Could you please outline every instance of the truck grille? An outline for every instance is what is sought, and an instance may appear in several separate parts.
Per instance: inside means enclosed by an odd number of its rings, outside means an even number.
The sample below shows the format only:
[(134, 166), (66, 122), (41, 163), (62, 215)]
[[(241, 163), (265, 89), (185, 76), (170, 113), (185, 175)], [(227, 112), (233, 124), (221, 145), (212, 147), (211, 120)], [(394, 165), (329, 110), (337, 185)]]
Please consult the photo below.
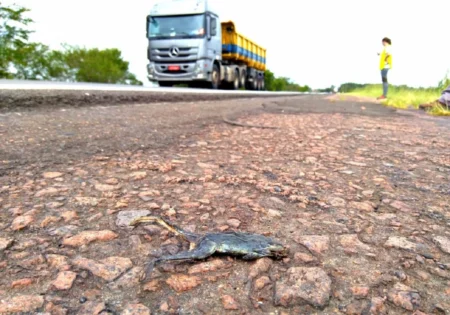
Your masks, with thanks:
[(190, 61), (194, 61), (197, 59), (198, 51), (198, 47), (178, 47), (178, 54), (175, 56), (170, 53), (172, 48), (152, 48), (150, 51), (150, 60), (159, 63), (174, 63)]

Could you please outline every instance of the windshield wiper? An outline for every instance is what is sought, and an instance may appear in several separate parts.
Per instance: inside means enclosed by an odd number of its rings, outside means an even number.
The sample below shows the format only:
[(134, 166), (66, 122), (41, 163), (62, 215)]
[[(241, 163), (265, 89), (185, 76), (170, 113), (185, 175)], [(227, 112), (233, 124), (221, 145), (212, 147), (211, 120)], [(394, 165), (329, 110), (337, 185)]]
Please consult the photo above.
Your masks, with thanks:
[(151, 33), (150, 38), (163, 38), (170, 37), (170, 35), (168, 34), (164, 34), (158, 33), (156, 34), (152, 34)]
[(183, 38), (188, 38), (200, 36), (197, 34), (190, 34), (186, 32), (179, 32), (181, 33), (177, 33), (176, 36), (179, 36)]

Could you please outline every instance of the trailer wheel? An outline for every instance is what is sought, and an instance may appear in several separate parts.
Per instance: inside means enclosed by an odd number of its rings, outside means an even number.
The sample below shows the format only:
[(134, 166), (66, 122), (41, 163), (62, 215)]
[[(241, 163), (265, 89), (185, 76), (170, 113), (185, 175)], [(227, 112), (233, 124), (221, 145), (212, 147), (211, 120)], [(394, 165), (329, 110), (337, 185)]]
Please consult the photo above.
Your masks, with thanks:
[(246, 88), (246, 70), (242, 70), (240, 74), (240, 88)]
[(211, 80), (210, 87), (213, 89), (218, 89), (220, 84), (220, 74), (219, 69), (217, 65), (218, 64), (213, 64), (213, 67), (211, 75)]
[(258, 90), (258, 81), (257, 77), (254, 77), (252, 83), (252, 90)]
[(240, 78), (238, 69), (236, 69), (235, 72), (234, 79), (232, 85), (232, 89), (234, 90), (238, 90), (240, 86)]

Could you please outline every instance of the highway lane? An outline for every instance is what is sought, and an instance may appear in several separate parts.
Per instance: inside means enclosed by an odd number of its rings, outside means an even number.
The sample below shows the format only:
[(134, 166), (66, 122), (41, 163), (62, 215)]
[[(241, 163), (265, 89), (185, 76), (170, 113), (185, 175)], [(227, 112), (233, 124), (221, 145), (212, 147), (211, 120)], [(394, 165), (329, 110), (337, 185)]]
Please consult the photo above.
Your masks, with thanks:
[(257, 91), (242, 91), (218, 90), (191, 88), (171, 88), (92, 83), (51, 82), (47, 81), (7, 80), (0, 80), (0, 112), (6, 112), (28, 110), (34, 110), (43, 108), (50, 109), (102, 105), (109, 106), (113, 105), (134, 104), (166, 103), (212, 101), (223, 100), (282, 97), (297, 96), (304, 97), (314, 93)]
[(170, 88), (164, 87), (157, 87), (137, 86), (113, 84), (91, 83), (81, 83), (40, 81), (18, 80), (8, 80), (2, 79), (0, 82), (0, 90), (74, 90), (109, 91), (147, 92), (158, 93), (172, 93), (195, 94), (229, 94), (252, 95), (265, 95), (269, 96), (278, 95), (284, 95), (288, 96), (292, 95), (311, 94), (327, 94), (325, 93), (278, 92), (266, 91), (226, 90), (217, 90), (193, 88), (184, 88), (174, 87)]
[[(331, 296), (329, 303), (320, 313), (329, 314), (352, 309), (364, 310), (373, 304), (387, 314), (407, 314), (400, 307), (412, 305), (429, 314), (448, 309), (448, 261), (444, 252), (450, 221), (448, 201), (450, 176), (449, 132), (432, 121), (418, 116), (403, 116), (394, 110), (378, 104), (336, 99), (333, 103), (319, 94), (287, 97), (249, 97), (245, 99), (132, 104), (113, 106), (68, 107), (60, 110), (11, 112), (0, 117), (0, 229), (3, 240), (0, 287), (15, 289), (2, 290), (1, 308), (26, 313), (31, 302), (36, 304), (36, 310), (77, 313), (96, 308), (120, 314), (129, 303), (140, 303), (158, 311), (165, 302), (171, 309), (196, 310), (206, 313), (224, 313), (221, 294), (229, 294), (241, 312), (255, 313), (254, 297), (265, 299), (259, 311), (269, 314), (285, 311), (298, 314), (313, 313), (314, 309), (306, 304), (289, 308), (278, 306), (278, 297), (295, 300), (307, 296), (312, 305)], [(196, 232), (238, 230), (270, 235), (290, 246), (290, 259), (273, 263), (270, 270), (249, 281), (247, 276), (255, 270), (255, 263), (217, 257), (209, 261), (218, 271), (200, 263), (161, 266), (154, 284), (139, 284), (139, 269), (148, 265), (150, 255), (165, 255), (182, 250), (182, 244), (155, 230), (149, 238), (143, 229), (127, 230), (120, 227), (118, 218), (137, 209), (167, 217), (178, 225)], [(245, 128), (227, 124), (221, 118), (225, 115), (238, 122), (261, 126), (274, 126), (280, 129)], [(293, 276), (301, 278), (306, 272), (316, 278), (301, 286), (285, 280)], [(166, 99), (198, 99), (202, 94), (167, 93)], [(395, 274), (411, 280), (413, 289), (406, 287), (399, 293)], [(266, 287), (254, 291), (255, 284), (266, 275), (271, 276)], [(355, 299), (356, 292), (369, 291), (368, 299)], [(108, 95), (139, 93), (106, 91)], [(151, 99), (162, 93), (143, 92)], [(9, 90), (10, 94), (33, 94), (29, 92)], [(72, 91), (66, 95), (85, 95), (84, 91)], [(177, 293), (177, 285), (188, 289), (182, 294)], [(251, 290), (235, 290), (249, 283)], [(80, 303), (80, 297), (89, 296), (87, 303)], [(40, 98), (47, 91), (33, 91)], [(414, 276), (426, 274), (427, 282)], [(382, 304), (388, 292), (391, 302)], [(65, 269), (69, 264), (71, 272), (58, 272)], [(349, 287), (358, 284), (353, 293)]]
[(94, 155), (114, 155), (120, 152), (144, 150), (158, 154), (159, 149), (178, 144), (184, 137), (201, 132), (207, 126), (225, 124), (222, 120), (224, 116), (232, 120), (263, 113), (263, 104), (274, 105), (292, 98), (299, 99), (312, 96), (240, 99), (216, 99), (199, 101), (176, 101), (118, 104), (114, 106), (109, 103), (92, 106), (77, 105), (78, 99), (72, 98), (73, 104), (48, 108), (36, 106), (27, 110), (12, 110), (8, 112), (0, 113), (0, 138), (7, 140), (0, 143), (0, 175), (2, 169), (33, 163), (66, 163), (73, 159), (78, 160)]

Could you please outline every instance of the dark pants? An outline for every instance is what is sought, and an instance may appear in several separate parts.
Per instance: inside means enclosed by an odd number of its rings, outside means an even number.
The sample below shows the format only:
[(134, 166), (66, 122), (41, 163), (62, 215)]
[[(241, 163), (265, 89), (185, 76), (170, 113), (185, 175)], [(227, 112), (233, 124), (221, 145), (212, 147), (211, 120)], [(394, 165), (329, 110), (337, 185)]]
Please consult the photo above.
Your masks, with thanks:
[(381, 72), (382, 81), (383, 85), (383, 96), (387, 97), (388, 87), (388, 81), (387, 77), (388, 71), (390, 69), (382, 69)]

